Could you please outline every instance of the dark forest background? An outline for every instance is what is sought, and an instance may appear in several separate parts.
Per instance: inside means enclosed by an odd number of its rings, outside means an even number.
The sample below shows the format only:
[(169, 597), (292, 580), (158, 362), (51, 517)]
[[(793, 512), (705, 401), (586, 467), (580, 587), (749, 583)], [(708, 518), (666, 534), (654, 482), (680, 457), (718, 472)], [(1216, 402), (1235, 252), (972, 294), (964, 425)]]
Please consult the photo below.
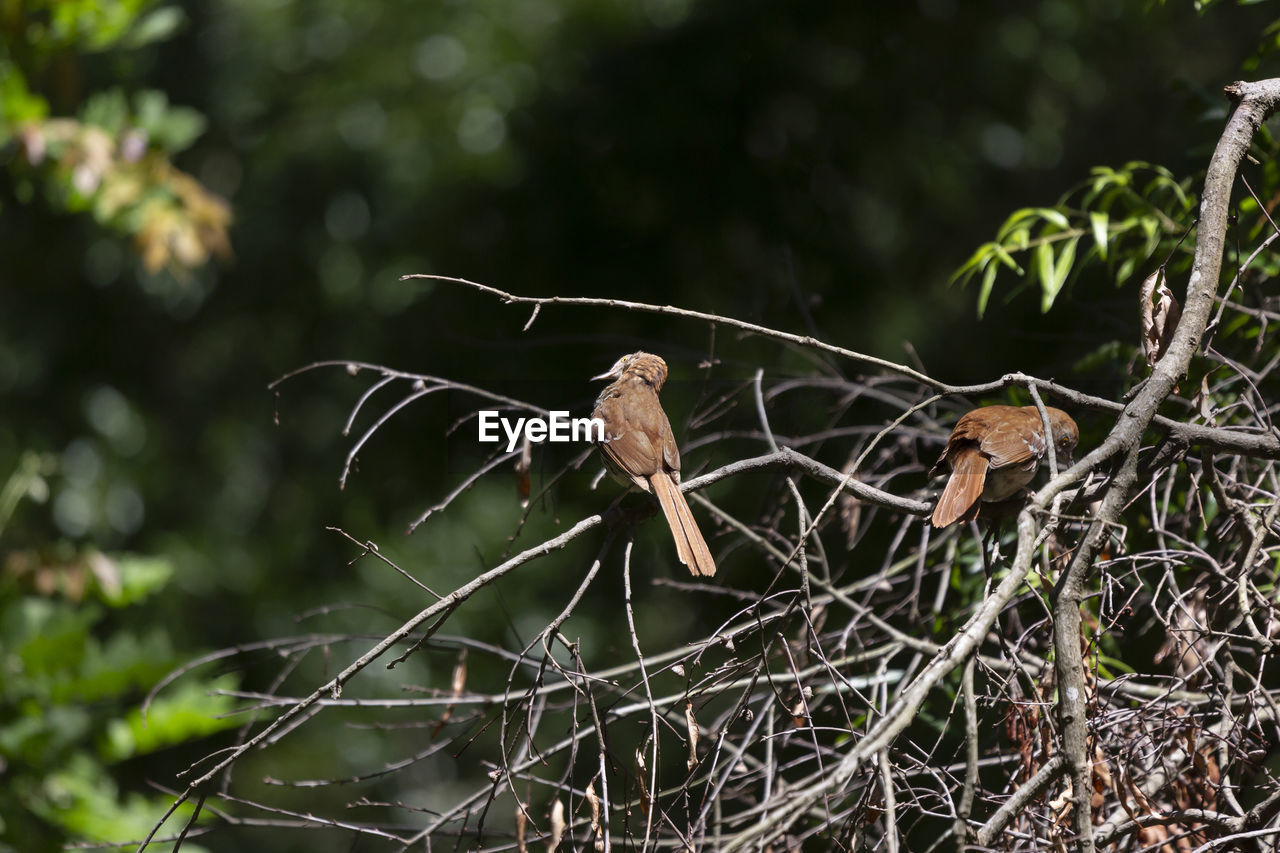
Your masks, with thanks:
[[(523, 295), (597, 296), (680, 306), (760, 323), (922, 368), (947, 383), (983, 382), (1015, 370), (1069, 381), (1081, 360), (1113, 340), (1137, 340), (1136, 275), (1122, 285), (1086, 268), (1046, 314), (1035, 291), (1004, 285), (979, 320), (976, 288), (948, 284), (952, 274), (1015, 208), (1052, 204), (1097, 166), (1147, 160), (1184, 176), (1202, 169), (1226, 111), (1221, 87), (1244, 74), (1272, 76), (1276, 64), (1258, 48), (1274, 10), (1257, 6), (1086, 2), (864, 4), (762, 0), (570, 0), (210, 2), (165, 7), (131, 2), (99, 5), (158, 28), (156, 37), (94, 40), (90, 29), (54, 34), (55, 3), (3, 3), (1, 69), (57, 116), (80, 116), (99, 93), (157, 91), (200, 128), (183, 147), (152, 132), (151, 147), (229, 206), (228, 252), (149, 263), (137, 222), (98, 216), (60, 167), (33, 162), (11, 85), (0, 152), (0, 482), (0, 654), (0, 849), (52, 849), (67, 839), (139, 838), (169, 799), (153, 788), (221, 743), (201, 737), (245, 719), (196, 720), (240, 705), (208, 687), (266, 689), (273, 650), (254, 648), (179, 680), (152, 726), (141, 726), (137, 705), (164, 673), (211, 650), (316, 632), (380, 635), (416, 609), (402, 581), (329, 527), (368, 541), (437, 591), (452, 589), (505, 554), (522, 513), (511, 477), (490, 476), (411, 536), (404, 530), (483, 458), (467, 425), (445, 436), (464, 406), (444, 395), (408, 407), (371, 438), (342, 490), (345, 419), (367, 383), (339, 368), (309, 372), (268, 391), (270, 382), (311, 362), (344, 359), (472, 382), (549, 407), (586, 414), (599, 386), (587, 381), (626, 351), (656, 350), (672, 365), (667, 407), (683, 441), (692, 407), (761, 367), (774, 376), (815, 372), (811, 355), (676, 318), (581, 306), (545, 311), (526, 333), (527, 312), (452, 283), (400, 279), (413, 272), (462, 277)], [(458, 613), (452, 631), (517, 647), (560, 606), (553, 563), (511, 576)], [(353, 726), (338, 745), (303, 728), (237, 770), (246, 778), (333, 775), (378, 748), (377, 731)], [(593, 491), (594, 458), (535, 503), (524, 536), (540, 535), (609, 504), (612, 490)], [(656, 644), (716, 615), (644, 583), (636, 606)], [(447, 685), (454, 656), (437, 649), (371, 679)], [(608, 644), (620, 581), (607, 581), (574, 630)], [(656, 574), (680, 575), (658, 524), (640, 536)], [(270, 849), (347, 849), (341, 837), (278, 834)], [(418, 777), (426, 801), (463, 771), (441, 758)], [(751, 567), (723, 560), (723, 584), (751, 588)], [(573, 454), (551, 449), (534, 464), (535, 485)], [(686, 454), (697, 467), (731, 458), (706, 447)], [(214, 850), (249, 849), (229, 833), (201, 843)], [(699, 362), (712, 352), (721, 360), (709, 385)]]

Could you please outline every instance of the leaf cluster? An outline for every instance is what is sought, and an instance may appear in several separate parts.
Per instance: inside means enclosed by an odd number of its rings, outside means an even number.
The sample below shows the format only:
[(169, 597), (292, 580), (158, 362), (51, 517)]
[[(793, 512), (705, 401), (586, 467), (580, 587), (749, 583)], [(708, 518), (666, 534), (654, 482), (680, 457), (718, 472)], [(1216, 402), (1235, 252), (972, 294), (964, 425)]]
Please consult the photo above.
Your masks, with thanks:
[(7, 5), (0, 15), (0, 165), (14, 181), (15, 196), (25, 204), (40, 198), (47, 206), (73, 213), (89, 212), (100, 226), (134, 240), (148, 273), (167, 269), (177, 274), (200, 267), (214, 257), (229, 258), (230, 209), (226, 203), (173, 165), (172, 159), (194, 142), (205, 129), (205, 117), (191, 108), (171, 105), (163, 92), (143, 89), (128, 95), (118, 87), (83, 97), (76, 117), (52, 116), (51, 96), (42, 90), (47, 68), (58, 58), (73, 63), (86, 54), (105, 51), (134, 51), (174, 35), (186, 19), (179, 7), (157, 6), (154, 0), (117, 0), (113, 2), (40, 2)]
[[(0, 548), (0, 850), (51, 851), (70, 838), (114, 843), (140, 837), (152, 825), (162, 799), (135, 793), (121, 795), (114, 780), (115, 766), (225, 729), (232, 722), (221, 715), (230, 710), (230, 700), (215, 692), (236, 687), (235, 675), (193, 680), (166, 694), (143, 714), (141, 702), (145, 693), (177, 660), (172, 642), (162, 628), (139, 621), (146, 601), (163, 593), (173, 577), (173, 566), (167, 559), (125, 554), (109, 556), (91, 547), (77, 548), (65, 543), (29, 549)], [(0, 491), (0, 534), (17, 501), (46, 496), (48, 467), (29, 454)]]
[[(1055, 206), (1018, 209), (999, 228), (993, 241), (982, 244), (951, 278), (963, 285), (978, 277), (977, 311), (981, 317), (985, 312), (1001, 269), (1022, 279), (1017, 289), (1039, 287), (1041, 312), (1048, 312), (1068, 281), (1092, 260), (1101, 261), (1117, 286), (1123, 284), (1137, 268), (1162, 249), (1171, 254), (1178, 245), (1192, 246), (1183, 242), (1191, 229), (1196, 197), (1189, 191), (1193, 178), (1176, 179), (1167, 168), (1135, 160), (1118, 167), (1094, 166), (1088, 179), (1064, 195)], [(1086, 251), (1078, 253), (1081, 240), (1085, 240)]]

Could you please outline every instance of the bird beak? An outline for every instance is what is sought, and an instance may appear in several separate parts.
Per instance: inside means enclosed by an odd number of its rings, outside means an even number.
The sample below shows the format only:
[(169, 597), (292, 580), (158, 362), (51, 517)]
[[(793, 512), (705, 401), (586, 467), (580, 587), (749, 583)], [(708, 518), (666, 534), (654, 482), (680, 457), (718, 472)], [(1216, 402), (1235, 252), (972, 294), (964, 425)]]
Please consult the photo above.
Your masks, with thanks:
[(626, 360), (625, 357), (620, 359), (606, 372), (596, 376), (591, 377), (591, 381), (618, 378), (621, 374)]

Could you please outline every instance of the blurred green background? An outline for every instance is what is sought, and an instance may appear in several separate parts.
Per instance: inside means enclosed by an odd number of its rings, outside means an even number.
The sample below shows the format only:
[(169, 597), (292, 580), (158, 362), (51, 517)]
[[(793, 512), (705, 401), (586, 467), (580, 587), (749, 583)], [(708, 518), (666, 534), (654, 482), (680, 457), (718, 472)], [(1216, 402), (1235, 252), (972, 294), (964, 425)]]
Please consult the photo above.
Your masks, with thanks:
[[(550, 308), (524, 333), (528, 312), (449, 284), (399, 278), (409, 272), (459, 276), (525, 295), (586, 295), (681, 305), (804, 334), (894, 361), (916, 360), (944, 382), (982, 382), (1014, 369), (1065, 379), (1075, 361), (1113, 338), (1137, 339), (1133, 294), (1086, 275), (1047, 316), (1033, 294), (1001, 290), (979, 322), (973, 290), (948, 286), (948, 277), (1015, 207), (1052, 203), (1095, 165), (1147, 160), (1184, 175), (1202, 167), (1226, 109), (1220, 88), (1243, 73), (1269, 77), (1270, 59), (1248, 66), (1271, 14), (1264, 5), (1148, 5), (1113, 1), (866, 4), (769, 0), (315, 0), (56, 2), (8, 1), (0, 4), (0, 476), (9, 480), (1, 499), (0, 848), (50, 850), (68, 838), (137, 837), (168, 799), (151, 788), (225, 741), (200, 737), (246, 719), (207, 720), (235, 704), (208, 687), (266, 688), (280, 660), (267, 648), (203, 668), (162, 694), (161, 723), (140, 727), (136, 707), (162, 673), (209, 650), (319, 632), (384, 635), (426, 602), (406, 601), (407, 584), (325, 526), (365, 539), (440, 592), (496, 563), (522, 514), (507, 474), (490, 476), (411, 537), (406, 525), (459, 483), (480, 457), (468, 435), (443, 435), (469, 401), (431, 397), (401, 412), (365, 446), (344, 490), (337, 483), (350, 442), (341, 428), (369, 379), (332, 369), (308, 373), (271, 394), (267, 383), (314, 360), (350, 359), (476, 383), (543, 405), (585, 413), (598, 387), (586, 381), (627, 350), (656, 349), (673, 365), (672, 422), (686, 419), (712, 338), (695, 322), (604, 309)], [(519, 573), (458, 612), (448, 631), (519, 647), (562, 606), (568, 588), (550, 564)], [(340, 751), (306, 727), (238, 770), (244, 778), (343, 775), (379, 752), (376, 732), (347, 729)], [(809, 372), (812, 365), (783, 346), (719, 332), (717, 380)], [(530, 544), (612, 499), (589, 489), (594, 461), (555, 487), (517, 543)], [(447, 684), (453, 656), (436, 650), (390, 673), (375, 664), (366, 685)], [(701, 617), (674, 600), (652, 617), (655, 646)], [(278, 834), (269, 849), (324, 849), (313, 836)], [(422, 790), (450, 783), (447, 759), (422, 770)], [(577, 634), (614, 637), (615, 619), (582, 620)], [(337, 647), (329, 673), (368, 647), (367, 640)], [(253, 836), (226, 834), (199, 843), (231, 851)], [(397, 396), (392, 390), (356, 422), (356, 436)], [(537, 463), (534, 488), (570, 456)], [(590, 558), (594, 544), (576, 544), (564, 565)], [(649, 530), (653, 554), (669, 545)], [(616, 578), (599, 595), (616, 601)]]

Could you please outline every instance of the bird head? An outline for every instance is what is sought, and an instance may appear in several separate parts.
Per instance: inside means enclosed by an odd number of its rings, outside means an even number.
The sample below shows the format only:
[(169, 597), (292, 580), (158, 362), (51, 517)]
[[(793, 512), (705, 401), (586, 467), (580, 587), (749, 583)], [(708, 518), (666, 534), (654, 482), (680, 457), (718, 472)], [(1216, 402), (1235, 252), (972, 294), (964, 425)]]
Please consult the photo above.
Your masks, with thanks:
[(659, 390), (663, 384), (668, 372), (666, 363), (661, 357), (640, 351), (620, 357), (609, 370), (599, 375), (592, 377), (592, 380), (615, 380), (627, 373), (633, 373), (653, 386), (655, 390)]

